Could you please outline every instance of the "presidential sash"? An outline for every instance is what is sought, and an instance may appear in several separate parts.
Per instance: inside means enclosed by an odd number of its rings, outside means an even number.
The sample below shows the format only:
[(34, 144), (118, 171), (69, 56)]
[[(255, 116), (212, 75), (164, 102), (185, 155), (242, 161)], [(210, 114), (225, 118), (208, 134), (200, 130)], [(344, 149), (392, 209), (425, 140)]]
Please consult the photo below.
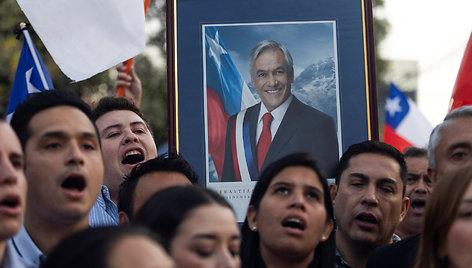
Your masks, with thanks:
[(245, 120), (247, 108), (238, 113), (236, 117), (232, 117), (230, 122), (231, 138), (232, 153), (233, 163), (235, 174), (236, 180), (244, 182), (256, 181), (258, 177), (257, 163), (255, 161), (250, 141), (250, 137), (249, 120)]

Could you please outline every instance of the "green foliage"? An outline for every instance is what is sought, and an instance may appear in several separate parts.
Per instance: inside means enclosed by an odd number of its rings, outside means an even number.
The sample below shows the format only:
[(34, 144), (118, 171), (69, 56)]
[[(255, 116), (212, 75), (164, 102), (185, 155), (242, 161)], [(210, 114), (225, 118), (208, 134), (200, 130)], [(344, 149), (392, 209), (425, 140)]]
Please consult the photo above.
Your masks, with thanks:
[(387, 61), (380, 56), (379, 50), (379, 46), (382, 41), (386, 38), (390, 25), (388, 21), (384, 18), (379, 18), (381, 17), (375, 15), (375, 11), (382, 8), (384, 4), (384, 0), (373, 0), (374, 18), (374, 37), (375, 45), (376, 67), (376, 79), (378, 87), (382, 87), (386, 85), (385, 77), (387, 70)]
[(21, 42), (15, 39), (14, 31), (18, 26), (21, 21), (26, 21), (25, 17), (14, 0), (4, 0), (0, 2), (0, 63), (2, 67), (0, 70), (0, 115), (5, 115), (6, 107), (8, 101), (10, 90), (19, 56), (21, 49)]

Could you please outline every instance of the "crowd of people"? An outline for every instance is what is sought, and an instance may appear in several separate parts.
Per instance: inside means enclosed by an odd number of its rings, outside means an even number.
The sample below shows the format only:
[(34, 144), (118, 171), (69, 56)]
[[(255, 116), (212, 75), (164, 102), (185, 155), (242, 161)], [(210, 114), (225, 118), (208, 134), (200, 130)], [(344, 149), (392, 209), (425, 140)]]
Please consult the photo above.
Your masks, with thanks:
[[(105, 267), (114, 268), (137, 267), (350, 267), (468, 267), (472, 259), (472, 106), (464, 106), (453, 111), (432, 131), (428, 149), (411, 148), (403, 153), (389, 145), (378, 141), (364, 141), (350, 146), (342, 155), (335, 169), (335, 183), (329, 185), (319, 159), (324, 156), (301, 152), (290, 153), (262, 166), (258, 180), (252, 193), (245, 220), (240, 229), (233, 209), (221, 195), (197, 184), (197, 175), (188, 162), (175, 152), (158, 156), (151, 129), (146, 118), (129, 98), (104, 97), (93, 110), (77, 96), (60, 90), (50, 90), (33, 94), (16, 109), (10, 125), (0, 120), (0, 267)], [(120, 74), (126, 81), (131, 79)]]

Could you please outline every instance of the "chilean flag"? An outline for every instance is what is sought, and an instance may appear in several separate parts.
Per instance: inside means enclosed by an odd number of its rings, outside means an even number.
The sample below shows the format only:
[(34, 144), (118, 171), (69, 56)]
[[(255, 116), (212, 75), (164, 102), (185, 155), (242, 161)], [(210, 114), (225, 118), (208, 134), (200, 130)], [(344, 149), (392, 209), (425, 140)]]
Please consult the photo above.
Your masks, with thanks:
[[(28, 32), (24, 30), (25, 37), (16, 72), (8, 104), (6, 121), (10, 122), (12, 116), (17, 106), (30, 94), (41, 91), (45, 89), (52, 89), (53, 87), (50, 76), (33, 43), (28, 43), (29, 36)], [(42, 71), (38, 71), (40, 67)]]
[(456, 81), (450, 104), (450, 111), (462, 106), (472, 104), (472, 35), (471, 33), (462, 61)]
[(408, 147), (414, 146), (423, 148), (427, 146), (430, 134), (433, 128), (431, 125), (419, 110), (414, 102), (403, 94), (393, 83), (391, 83), (389, 96), (387, 100), (385, 109), (386, 113), (386, 117), (384, 125), (384, 130), (383, 141), (393, 146), (401, 151)]
[(224, 158), (226, 130), (227, 121), (230, 116), (239, 112), (244, 109), (257, 103), (255, 99), (239, 71), (234, 63), (219, 34), (217, 27), (211, 26), (205, 28), (206, 71), (207, 97), (208, 142), (208, 150), (216, 169), (219, 180), (221, 180)]

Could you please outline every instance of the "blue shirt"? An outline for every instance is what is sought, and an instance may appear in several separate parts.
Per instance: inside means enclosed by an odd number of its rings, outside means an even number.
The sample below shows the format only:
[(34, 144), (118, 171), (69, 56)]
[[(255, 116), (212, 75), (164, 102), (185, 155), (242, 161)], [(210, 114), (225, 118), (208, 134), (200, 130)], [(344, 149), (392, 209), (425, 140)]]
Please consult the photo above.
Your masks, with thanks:
[(14, 249), (19, 256), (24, 259), (35, 267), (40, 267), (40, 258), (43, 254), (35, 244), (32, 240), (25, 228), (24, 225), (22, 225), (18, 234), (11, 238), (8, 242), (8, 246), (10, 249)]
[(91, 227), (108, 226), (114, 226), (119, 224), (118, 211), (118, 207), (111, 199), (108, 188), (103, 184), (100, 192), (96, 201), (91, 209), (89, 213), (89, 224)]
[(21, 258), (20, 256), (12, 245), (11, 243), (7, 243), (5, 255), (4, 254), (3, 268), (32, 268), (37, 267), (30, 263), (25, 259)]

